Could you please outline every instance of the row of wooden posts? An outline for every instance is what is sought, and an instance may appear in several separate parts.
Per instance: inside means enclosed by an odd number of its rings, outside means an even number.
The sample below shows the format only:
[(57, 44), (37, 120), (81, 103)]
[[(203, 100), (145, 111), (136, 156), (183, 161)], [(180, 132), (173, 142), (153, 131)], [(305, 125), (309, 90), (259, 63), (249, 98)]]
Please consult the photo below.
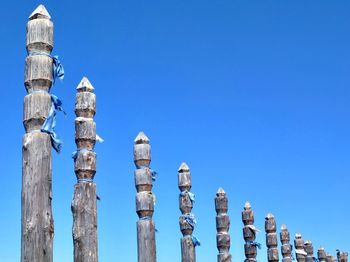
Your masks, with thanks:
[[(53, 24), (50, 16), (44, 6), (40, 5), (30, 16), (27, 26), (27, 39), (26, 46), (28, 55), (25, 66), (25, 85), (27, 94), (24, 99), (24, 126), (26, 132), (23, 139), (22, 208), (21, 262), (53, 262), (53, 241), (54, 229), (52, 211), (52, 144), (57, 149), (58, 140), (54, 131), (55, 112), (60, 109), (60, 105), (50, 91), (55, 79), (55, 61), (51, 54), (53, 47)], [(93, 181), (96, 171), (96, 155), (94, 148), (96, 141), (96, 125), (93, 118), (96, 112), (96, 97), (93, 86), (85, 76), (77, 87), (75, 111), (76, 115), (75, 126), (75, 139), (77, 150), (73, 156), (77, 181), (72, 202), (74, 257), (75, 262), (98, 262), (97, 239), (97, 226), (96, 185)], [(137, 222), (138, 262), (156, 262), (155, 224), (153, 218), (155, 197), (152, 190), (155, 173), (150, 167), (151, 157), (150, 140), (141, 131), (134, 141), (134, 151), (136, 198), (136, 211), (139, 218)], [(181, 242), (182, 262), (196, 262), (195, 247), (200, 243), (193, 233), (196, 221), (192, 211), (195, 196), (191, 191), (191, 174), (188, 166), (184, 162), (178, 170), (179, 204), (180, 211), (179, 224), (182, 235)], [(218, 256), (217, 262), (231, 262), (229, 229), (228, 202), (225, 191), (221, 188), (217, 192), (215, 200)], [(255, 240), (257, 230), (254, 224), (254, 214), (251, 206), (247, 201), (242, 212), (246, 262), (256, 262), (258, 244)], [(267, 254), (268, 261), (275, 262), (279, 260), (275, 217), (271, 214), (267, 214), (265, 223)], [(297, 234), (294, 241), (297, 262), (310, 262), (315, 260), (311, 241), (304, 242), (300, 234)], [(287, 227), (283, 225), (280, 233), (282, 262), (292, 262), (292, 247)], [(335, 258), (320, 248), (317, 253), (319, 261), (334, 262)], [(338, 262), (348, 262), (348, 253), (338, 251), (337, 256)], [(50, 131), (43, 130), (43, 126), (48, 120), (48, 115), (53, 116)]]

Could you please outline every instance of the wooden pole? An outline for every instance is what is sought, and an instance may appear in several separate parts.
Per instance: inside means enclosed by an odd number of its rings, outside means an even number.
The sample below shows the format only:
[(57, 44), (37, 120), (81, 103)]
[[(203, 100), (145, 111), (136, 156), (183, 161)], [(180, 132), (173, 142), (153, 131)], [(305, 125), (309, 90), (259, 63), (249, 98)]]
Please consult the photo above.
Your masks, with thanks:
[(265, 222), (266, 240), (266, 244), (268, 248), (267, 253), (268, 261), (271, 262), (278, 262), (279, 260), (279, 255), (277, 247), (278, 246), (276, 228), (276, 222), (274, 216), (270, 213), (266, 215)]
[(280, 238), (282, 244), (281, 248), (281, 252), (283, 257), (282, 262), (292, 262), (292, 247), (290, 243), (290, 234), (288, 230), (286, 225), (282, 225), (281, 227)]
[(307, 254), (304, 249), (304, 240), (302, 239), (302, 235), (299, 233), (298, 232), (295, 236), (294, 243), (295, 248), (296, 258), (298, 262), (305, 262)]
[(306, 240), (304, 245), (304, 249), (307, 254), (306, 259), (305, 261), (308, 262), (314, 262), (314, 252), (312, 242), (310, 240)]
[(151, 148), (148, 137), (141, 131), (135, 139), (134, 150), (134, 162), (137, 169), (135, 171), (135, 184), (137, 192), (136, 197), (136, 211), (139, 217), (137, 224), (137, 233), (138, 255), (138, 262), (155, 262), (156, 260), (155, 224), (152, 217), (154, 212), (154, 200), (155, 198), (152, 192), (152, 188), (153, 184), (152, 179), (153, 172), (149, 167), (151, 160)]
[(52, 83), (53, 76), (52, 71), (53, 59), (49, 56), (53, 48), (53, 24), (49, 14), (43, 5), (39, 5), (30, 16), (27, 25), (26, 46), (28, 55), (25, 62), (25, 87), (28, 94), (24, 99), (24, 125), (26, 133), (23, 138), (23, 144), (22, 151), (23, 159), (22, 166), (21, 221), (21, 262), (53, 262), (53, 247), (54, 227), (52, 211), (52, 170), (51, 139), (49, 134), (41, 132), (41, 128), (51, 108), (51, 98), (49, 93)]
[(334, 258), (330, 253), (326, 253), (326, 262), (333, 262), (333, 258)]
[(343, 252), (339, 250), (337, 250), (337, 256), (338, 262), (348, 262), (348, 254), (347, 252)]
[(227, 213), (228, 209), (228, 200), (225, 192), (223, 188), (219, 188), (216, 194), (215, 203), (215, 207), (217, 215), (216, 218), (216, 224), (217, 234), (216, 236), (217, 246), (219, 253), (217, 257), (217, 262), (231, 262), (231, 256), (229, 252), (230, 248), (230, 236), (228, 232), (230, 225), (230, 219)]
[(326, 253), (324, 248), (322, 247), (321, 246), (318, 250), (317, 255), (319, 262), (326, 262)]
[(323, 247), (320, 247), (317, 251), (317, 257), (319, 262), (326, 262), (326, 258), (327, 258), (326, 252)]
[(256, 236), (256, 232), (257, 234), (258, 230), (254, 225), (254, 213), (249, 202), (246, 202), (244, 208), (242, 212), (242, 220), (244, 225), (243, 230), (243, 235), (245, 242), (244, 249), (245, 247), (245, 255), (246, 257), (245, 262), (253, 262), (258, 260), (256, 260), (257, 252), (257, 248), (259, 244), (255, 242)]
[(88, 79), (84, 77), (81, 81), (77, 88), (75, 111), (76, 115), (75, 124), (75, 140), (77, 147), (77, 151), (73, 153), (75, 174), (77, 178), (77, 182), (74, 187), (74, 194), (71, 208), (73, 215), (73, 227), (72, 231), (74, 247), (74, 262), (98, 262), (97, 232), (97, 215), (96, 192), (96, 185), (93, 181), (96, 171), (96, 154), (93, 150), (96, 142), (96, 125), (93, 119), (96, 111), (96, 97), (94, 93), (94, 89)]
[(182, 214), (179, 218), (180, 229), (183, 235), (181, 239), (181, 244), (182, 262), (195, 262), (196, 258), (195, 249), (196, 243), (194, 240), (194, 236), (192, 235), (196, 221), (193, 214), (191, 213), (193, 206), (193, 199), (194, 195), (190, 191), (192, 186), (191, 179), (191, 175), (190, 170), (186, 163), (182, 163), (178, 171), (178, 186), (181, 192), (179, 196), (179, 204), (180, 210)]

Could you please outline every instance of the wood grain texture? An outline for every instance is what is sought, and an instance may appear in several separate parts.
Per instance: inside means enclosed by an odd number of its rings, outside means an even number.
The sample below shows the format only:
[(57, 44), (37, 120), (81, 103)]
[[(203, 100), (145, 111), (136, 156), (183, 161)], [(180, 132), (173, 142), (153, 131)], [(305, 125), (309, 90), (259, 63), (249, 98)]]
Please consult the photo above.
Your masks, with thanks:
[(216, 216), (216, 228), (217, 232), (216, 236), (217, 248), (219, 252), (217, 259), (218, 262), (231, 262), (231, 256), (229, 252), (231, 243), (230, 240), (230, 236), (228, 232), (230, 225), (230, 219), (227, 213), (228, 209), (228, 200), (225, 191), (221, 188), (219, 188), (216, 194), (215, 201), (215, 207), (217, 215)]
[(155, 225), (153, 219), (155, 197), (151, 190), (153, 186), (152, 176), (152, 172), (149, 166), (151, 161), (151, 148), (148, 137), (141, 131), (134, 140), (134, 163), (137, 169), (135, 170), (134, 175), (136, 191), (136, 211), (139, 218), (137, 222), (137, 240), (138, 262), (155, 262), (156, 259)]
[[(51, 99), (48, 93), (52, 84), (52, 59), (48, 56), (52, 50), (53, 42), (53, 25), (44, 6), (39, 6), (32, 14), (27, 25), (27, 47), (28, 56), (25, 63), (25, 86), (26, 90), (29, 94), (25, 97), (24, 102), (23, 124), (27, 133), (23, 136), (23, 143), (22, 154), (23, 158), (22, 165), (22, 186), (21, 203), (22, 215), (21, 219), (22, 223), (21, 232), (21, 262), (53, 262), (53, 247), (54, 227), (52, 211), (52, 169), (51, 140), (49, 135), (40, 131), (41, 127), (47, 116), (51, 106)], [(33, 51), (45, 54), (41, 55), (30, 56)], [(31, 93), (38, 90), (39, 92)]]

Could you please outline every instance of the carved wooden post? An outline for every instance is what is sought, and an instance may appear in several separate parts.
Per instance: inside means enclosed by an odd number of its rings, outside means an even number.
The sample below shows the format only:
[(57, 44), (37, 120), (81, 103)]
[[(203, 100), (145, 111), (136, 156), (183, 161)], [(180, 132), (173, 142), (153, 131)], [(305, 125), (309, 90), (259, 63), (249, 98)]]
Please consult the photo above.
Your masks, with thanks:
[(194, 216), (191, 212), (193, 207), (194, 195), (190, 190), (192, 186), (191, 181), (191, 174), (189, 168), (186, 163), (182, 163), (178, 171), (178, 186), (181, 192), (179, 196), (179, 204), (180, 210), (182, 214), (179, 218), (180, 229), (183, 235), (181, 239), (181, 244), (182, 262), (196, 262), (195, 246), (200, 244), (199, 243), (196, 238), (192, 235), (196, 221)]
[(317, 254), (319, 262), (326, 262), (326, 253), (323, 247), (320, 247), (318, 250)]
[(307, 254), (306, 259), (305, 261), (308, 262), (314, 262), (314, 252), (312, 242), (310, 240), (306, 240), (304, 245), (304, 249)]
[(279, 260), (279, 255), (277, 247), (278, 246), (276, 228), (276, 222), (274, 216), (270, 213), (266, 215), (265, 222), (266, 240), (266, 244), (268, 248), (267, 253), (268, 261), (271, 262), (278, 262)]
[(244, 226), (243, 231), (243, 235), (245, 242), (246, 242), (244, 247), (245, 249), (245, 255), (246, 257), (245, 262), (249, 262), (258, 261), (256, 260), (257, 252), (257, 248), (260, 244), (256, 243), (255, 241), (258, 230), (254, 225), (254, 213), (249, 202), (246, 202), (244, 208), (242, 212), (242, 219)]
[(152, 176), (153, 172), (149, 167), (151, 160), (151, 148), (148, 137), (142, 132), (140, 132), (134, 142), (134, 162), (137, 169), (135, 171), (135, 184), (137, 192), (136, 197), (136, 210), (139, 217), (137, 224), (137, 232), (138, 254), (138, 262), (155, 262), (156, 260), (155, 226), (154, 222), (152, 218), (154, 210), (154, 196), (152, 192)]
[(304, 241), (300, 233), (297, 233), (295, 236), (294, 244), (295, 248), (296, 258), (298, 262), (305, 262), (306, 260), (306, 256), (307, 254), (304, 249)]
[(75, 124), (75, 140), (77, 147), (77, 151), (73, 153), (75, 174), (77, 178), (77, 182), (74, 188), (74, 194), (71, 207), (73, 215), (73, 229), (74, 259), (75, 262), (98, 262), (97, 243), (97, 220), (96, 185), (93, 181), (96, 171), (96, 154), (93, 150), (96, 142), (96, 125), (93, 119), (96, 111), (96, 97), (94, 93), (94, 89), (88, 79), (84, 77), (81, 81), (77, 88), (75, 111), (76, 115)]
[(333, 262), (333, 258), (331, 254), (330, 253), (326, 253), (326, 262)]
[(290, 234), (285, 224), (281, 226), (280, 239), (282, 244), (281, 248), (281, 252), (283, 257), (282, 262), (292, 262), (292, 247), (290, 243)]
[(348, 254), (347, 252), (343, 252), (339, 250), (337, 250), (337, 256), (338, 262), (348, 262)]
[(216, 225), (217, 233), (216, 238), (217, 242), (217, 246), (219, 253), (217, 257), (217, 262), (231, 262), (231, 256), (229, 252), (230, 248), (230, 236), (228, 232), (230, 225), (230, 219), (227, 213), (228, 209), (228, 200), (225, 191), (221, 188), (219, 188), (216, 194), (215, 202), (216, 214), (217, 212), (216, 221)]
[[(49, 14), (42, 4), (30, 15), (27, 27), (27, 37), (26, 46), (28, 55), (25, 64), (25, 87), (28, 94), (24, 99), (24, 125), (26, 133), (23, 138), (23, 145), (22, 152), (23, 156), (22, 169), (22, 192), (21, 196), (22, 214), (21, 241), (21, 262), (49, 262), (53, 261), (53, 252), (52, 248), (53, 244), (54, 230), (52, 210), (52, 170), (51, 139), (49, 134), (41, 132), (41, 128), (51, 108), (51, 98), (49, 93), (52, 83), (53, 75), (52, 66), (53, 62), (50, 56), (53, 46), (53, 24)], [(36, 52), (40, 53), (40, 55), (32, 55)]]

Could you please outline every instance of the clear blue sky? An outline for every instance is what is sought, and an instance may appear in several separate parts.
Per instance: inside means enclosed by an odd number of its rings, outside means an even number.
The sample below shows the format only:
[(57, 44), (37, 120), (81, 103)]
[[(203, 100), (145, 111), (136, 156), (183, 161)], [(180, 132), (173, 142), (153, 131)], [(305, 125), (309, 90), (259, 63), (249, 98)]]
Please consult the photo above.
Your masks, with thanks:
[[(82, 77), (87, 76), (95, 87), (98, 108), (96, 119), (98, 132), (106, 141), (96, 146), (98, 157), (97, 188), (102, 200), (98, 204), (99, 261), (136, 261), (136, 221), (132, 150), (133, 140), (142, 129), (151, 139), (153, 161), (152, 166), (159, 174), (153, 190), (158, 197), (154, 218), (159, 232), (157, 236), (157, 255), (160, 262), (180, 262), (180, 242), (177, 176), (177, 170), (182, 161), (186, 161), (192, 170), (193, 190), (197, 197), (194, 209), (198, 222), (195, 233), (203, 243), (197, 250), (198, 262), (216, 261), (214, 196), (218, 187), (222, 186), (228, 194), (231, 223), (232, 253), (234, 261), (242, 261), (244, 256), (241, 218), (240, 213), (246, 200), (250, 201), (256, 215), (256, 226), (264, 230), (264, 216), (271, 211), (276, 217), (279, 229), (282, 223), (287, 224), (293, 237), (296, 232), (302, 232), (304, 239), (312, 240), (316, 250), (321, 245), (334, 254), (336, 248), (350, 250), (350, 211), (349, 206), (350, 158), (350, 106), (350, 1), (293, 0), (277, 1), (111, 1), (53, 1), (7, 1), (2, 4), (0, 77), (2, 122), (0, 132), (2, 139), (2, 188), (0, 192), (1, 214), (0, 262), (19, 261), (20, 249), (21, 138), (24, 132), (22, 121), (23, 98), (25, 94), (23, 79), (25, 52), (25, 28), (28, 15), (41, 3), (45, 4), (55, 24), (55, 45), (53, 53), (59, 55), (66, 71), (65, 79), (54, 86), (52, 92), (64, 100), (67, 117), (59, 116), (57, 130), (65, 144), (60, 156), (53, 152), (53, 203), (55, 224), (54, 261), (73, 261), (71, 232), (72, 218), (70, 207), (75, 179), (71, 152), (75, 150), (74, 137), (74, 111), (75, 89)], [(259, 261), (266, 261), (266, 247), (258, 255)], [(265, 233), (260, 233), (257, 240), (265, 245)]]

